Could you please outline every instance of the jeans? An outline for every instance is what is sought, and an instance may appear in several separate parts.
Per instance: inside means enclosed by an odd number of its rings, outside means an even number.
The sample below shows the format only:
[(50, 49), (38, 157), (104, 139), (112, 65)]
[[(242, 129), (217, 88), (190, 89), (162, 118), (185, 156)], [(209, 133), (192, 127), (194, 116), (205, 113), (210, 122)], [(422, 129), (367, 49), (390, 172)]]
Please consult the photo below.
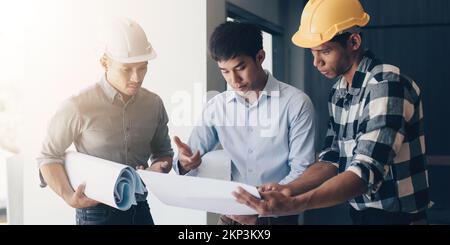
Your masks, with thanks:
[(99, 204), (93, 207), (86, 208), (76, 209), (76, 224), (79, 225), (154, 225), (154, 224), (147, 201), (142, 201), (137, 204), (132, 206), (129, 210), (123, 211), (113, 208), (104, 204)]

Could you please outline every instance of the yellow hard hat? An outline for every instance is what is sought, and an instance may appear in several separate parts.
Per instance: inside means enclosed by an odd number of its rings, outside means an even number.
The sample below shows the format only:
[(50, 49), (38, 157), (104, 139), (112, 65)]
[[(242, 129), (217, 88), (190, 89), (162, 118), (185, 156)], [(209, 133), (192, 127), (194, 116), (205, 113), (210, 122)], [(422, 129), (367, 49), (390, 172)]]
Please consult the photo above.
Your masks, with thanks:
[(306, 5), (303, 11), (299, 29), (292, 38), (293, 43), (298, 46), (305, 48), (310, 48), (319, 46), (326, 42), (331, 40), (334, 36), (352, 27), (357, 26), (362, 27), (368, 24), (370, 17), (364, 10), (359, 0), (310, 0)]

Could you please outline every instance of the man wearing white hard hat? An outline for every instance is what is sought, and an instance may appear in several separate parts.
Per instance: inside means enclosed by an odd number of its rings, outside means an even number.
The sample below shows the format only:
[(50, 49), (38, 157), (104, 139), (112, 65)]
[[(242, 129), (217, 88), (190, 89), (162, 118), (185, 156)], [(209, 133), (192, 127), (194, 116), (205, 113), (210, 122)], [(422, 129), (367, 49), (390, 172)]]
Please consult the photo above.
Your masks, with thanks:
[(154, 224), (146, 198), (146, 194), (136, 196), (137, 204), (126, 211), (121, 211), (95, 201), (85, 196), (83, 185), (73, 189), (70, 184), (63, 166), (65, 151), (73, 142), (78, 152), (128, 165), (134, 168), (145, 169), (166, 173), (170, 171), (172, 164), (173, 151), (171, 147), (167, 124), (168, 117), (161, 98), (157, 95), (141, 87), (143, 81), (147, 71), (148, 61), (155, 58), (156, 54), (139, 24), (129, 19), (121, 19), (114, 22), (105, 32), (103, 56), (99, 59), (106, 73), (99, 82), (67, 100), (59, 109), (51, 119), (47, 135), (43, 143), (38, 159), (43, 187), (47, 184), (69, 205), (76, 209), (76, 223), (80, 225), (127, 224)]
[(350, 205), (349, 214), (354, 224), (365, 225), (401, 225), (426, 223), (426, 209), (430, 206), (429, 187), (425, 153), (425, 141), (421, 92), (415, 81), (403, 74), (398, 67), (383, 63), (368, 50), (363, 50), (361, 28), (368, 24), (370, 17), (364, 10), (359, 0), (310, 0), (304, 8), (299, 29), (292, 39), (295, 45), (311, 49), (314, 60), (313, 64), (325, 77), (338, 80), (331, 90), (329, 98), (329, 125), (324, 147), (317, 161), (301, 176), (287, 185), (269, 184), (261, 187), (262, 200), (258, 200), (242, 189), (234, 193), (239, 202), (247, 204), (257, 210), (260, 214), (283, 215), (299, 213), (308, 210), (333, 206), (348, 201)]

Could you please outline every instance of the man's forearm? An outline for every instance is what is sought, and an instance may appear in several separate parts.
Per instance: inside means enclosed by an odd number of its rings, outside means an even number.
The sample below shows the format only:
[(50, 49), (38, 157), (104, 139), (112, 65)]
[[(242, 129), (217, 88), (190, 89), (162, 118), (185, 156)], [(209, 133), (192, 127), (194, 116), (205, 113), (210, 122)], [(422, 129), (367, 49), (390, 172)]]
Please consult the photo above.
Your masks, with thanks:
[(52, 163), (46, 164), (40, 167), (41, 172), (44, 179), (53, 191), (55, 192), (67, 202), (68, 198), (72, 195), (74, 191), (70, 184), (66, 173), (64, 168), (62, 164), (56, 163)]
[(305, 193), (319, 186), (332, 177), (336, 176), (337, 172), (337, 168), (331, 164), (322, 162), (316, 162), (306, 169), (306, 171), (295, 180), (288, 184), (288, 188), (290, 189), (292, 196), (297, 195)]
[(293, 201), (299, 203), (295, 206), (299, 207), (302, 212), (311, 209), (323, 208), (332, 206), (340, 204), (345, 202), (357, 196), (361, 195), (367, 191), (367, 187), (362, 179), (352, 172), (347, 171), (334, 177), (330, 179), (324, 183), (319, 187), (301, 195), (295, 197)]

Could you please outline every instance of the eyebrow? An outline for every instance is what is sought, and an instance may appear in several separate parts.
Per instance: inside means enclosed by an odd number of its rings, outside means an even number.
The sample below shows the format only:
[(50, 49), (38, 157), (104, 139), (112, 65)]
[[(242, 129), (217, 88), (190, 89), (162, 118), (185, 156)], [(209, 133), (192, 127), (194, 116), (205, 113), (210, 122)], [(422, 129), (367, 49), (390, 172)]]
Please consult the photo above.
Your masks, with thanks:
[[(137, 69), (141, 68), (148, 67), (148, 62), (147, 64), (143, 64), (135, 68), (139, 68)], [(123, 64), (122, 67), (125, 68), (132, 68), (132, 66), (128, 64)]]
[(330, 47), (325, 47), (321, 49), (311, 49), (311, 51), (322, 52), (320, 51), (329, 50), (332, 48)]
[[(234, 69), (241, 66), (245, 64), (245, 61), (240, 61), (237, 65), (232, 68), (233, 69)], [(224, 68), (220, 67), (221, 70), (227, 70)]]

